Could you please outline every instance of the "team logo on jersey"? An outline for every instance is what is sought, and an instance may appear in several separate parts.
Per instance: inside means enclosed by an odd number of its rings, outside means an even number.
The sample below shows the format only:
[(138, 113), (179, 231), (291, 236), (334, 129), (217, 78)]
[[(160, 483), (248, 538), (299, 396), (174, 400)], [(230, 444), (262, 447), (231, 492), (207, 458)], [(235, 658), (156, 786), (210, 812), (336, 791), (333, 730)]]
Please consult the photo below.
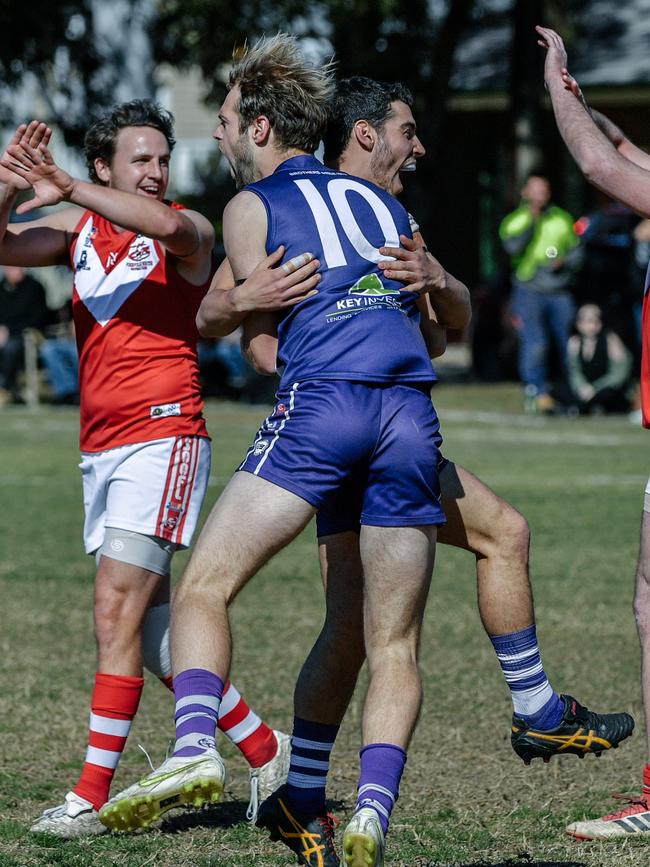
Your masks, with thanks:
[(283, 403), (279, 403), (276, 409), (276, 414), (280, 415), (285, 413), (287, 409), (286, 407)]
[(377, 274), (371, 273), (361, 277), (348, 291), (348, 294), (355, 295), (361, 295), (366, 297), (392, 295), (399, 294), (399, 289), (394, 289), (386, 288)]
[(168, 404), (150, 406), (150, 418), (160, 418), (174, 416), (181, 416), (181, 403), (170, 403)]
[(349, 288), (348, 295), (336, 302), (336, 309), (332, 310), (325, 315), (328, 322), (343, 321), (362, 312), (373, 309), (378, 310), (389, 308), (402, 310), (398, 299), (401, 290), (388, 288), (383, 284), (379, 276), (373, 272), (363, 276)]
[(83, 270), (87, 271), (91, 270), (88, 261), (88, 254), (86, 249), (83, 249), (79, 258), (75, 264), (75, 273)]
[(129, 248), (128, 259), (137, 263), (144, 263), (144, 260), (148, 259), (150, 255), (150, 246), (147, 240), (138, 236)]
[(119, 254), (115, 251), (111, 251), (107, 257), (106, 266), (106, 270), (110, 269), (114, 266), (116, 262)]
[(268, 442), (264, 440), (260, 440), (260, 441), (254, 444), (253, 451), (253, 456), (259, 456), (264, 453), (268, 446)]
[(83, 242), (83, 246), (87, 248), (92, 246), (92, 242), (95, 238), (97, 234), (97, 228), (93, 224), (90, 229)]

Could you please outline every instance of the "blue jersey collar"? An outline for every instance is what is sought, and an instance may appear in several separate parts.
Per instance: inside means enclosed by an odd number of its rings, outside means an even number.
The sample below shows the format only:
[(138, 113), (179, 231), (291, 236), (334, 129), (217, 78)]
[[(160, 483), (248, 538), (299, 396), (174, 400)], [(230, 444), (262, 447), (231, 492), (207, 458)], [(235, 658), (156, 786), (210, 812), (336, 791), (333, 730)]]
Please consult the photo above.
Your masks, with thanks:
[(323, 164), (312, 155), (310, 154), (303, 154), (288, 159), (281, 163), (275, 170), (273, 174), (287, 170), (297, 170), (317, 167), (318, 168), (323, 168)]

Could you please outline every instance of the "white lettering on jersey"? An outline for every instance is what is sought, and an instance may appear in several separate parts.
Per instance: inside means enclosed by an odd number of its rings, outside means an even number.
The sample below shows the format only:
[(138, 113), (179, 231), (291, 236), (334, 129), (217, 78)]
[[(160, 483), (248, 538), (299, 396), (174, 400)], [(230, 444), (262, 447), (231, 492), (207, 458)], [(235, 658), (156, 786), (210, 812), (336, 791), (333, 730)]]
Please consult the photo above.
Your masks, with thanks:
[[(338, 177), (328, 182), (327, 187), (332, 206), (338, 217), (346, 236), (356, 251), (362, 258), (375, 263), (393, 259), (379, 253), (379, 248), (374, 247), (367, 239), (357, 221), (348, 202), (347, 193), (352, 191), (362, 196), (370, 206), (384, 235), (384, 241), (380, 246), (400, 247), (399, 233), (391, 212), (379, 196), (371, 189), (351, 178)], [(348, 265), (331, 212), (323, 197), (312, 181), (303, 179), (295, 182), (306, 200), (313, 215), (321, 243), (326, 264), (328, 268)]]
[(92, 243), (93, 221), (90, 216), (80, 233), (75, 247), (74, 262), (74, 284), (80, 298), (89, 311), (102, 327), (113, 318), (120, 308), (152, 272), (159, 262), (159, 257), (152, 239), (139, 236), (135, 238), (127, 253), (107, 275), (105, 269)]
[(325, 201), (314, 185), (312, 181), (302, 179), (295, 182), (306, 200), (314, 217), (328, 269), (347, 265), (334, 221)]

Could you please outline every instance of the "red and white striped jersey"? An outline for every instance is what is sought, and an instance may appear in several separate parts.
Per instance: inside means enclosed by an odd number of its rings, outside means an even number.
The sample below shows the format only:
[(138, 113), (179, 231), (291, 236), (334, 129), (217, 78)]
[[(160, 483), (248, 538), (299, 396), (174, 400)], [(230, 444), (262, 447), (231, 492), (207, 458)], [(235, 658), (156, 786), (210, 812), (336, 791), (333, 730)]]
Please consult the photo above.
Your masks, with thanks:
[(81, 415), (80, 445), (83, 452), (97, 452), (129, 444), (188, 434), (207, 436), (201, 395), (196, 344), (199, 336), (194, 322), (198, 307), (208, 288), (209, 281), (200, 287), (190, 284), (177, 273), (161, 243), (129, 231), (118, 231), (107, 219), (86, 210), (76, 226), (70, 249), (71, 262), (74, 275), (73, 310), (79, 356)]

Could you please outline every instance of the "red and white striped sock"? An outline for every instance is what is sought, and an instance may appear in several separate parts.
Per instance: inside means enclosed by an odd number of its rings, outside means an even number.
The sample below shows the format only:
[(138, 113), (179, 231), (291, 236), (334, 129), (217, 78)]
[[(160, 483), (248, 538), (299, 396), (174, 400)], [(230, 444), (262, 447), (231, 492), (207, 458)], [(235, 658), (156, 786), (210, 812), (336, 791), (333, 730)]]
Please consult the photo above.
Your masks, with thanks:
[(132, 721), (137, 711), (144, 684), (144, 678), (96, 673), (91, 705), (88, 747), (81, 775), (73, 790), (78, 796), (90, 802), (97, 811), (108, 799), (109, 789), (127, 739)]
[(273, 730), (261, 720), (259, 716), (252, 711), (235, 687), (228, 680), (223, 694), (219, 711), (218, 728), (239, 748), (246, 760), (252, 768), (260, 767), (272, 759), (276, 755), (278, 743)]

